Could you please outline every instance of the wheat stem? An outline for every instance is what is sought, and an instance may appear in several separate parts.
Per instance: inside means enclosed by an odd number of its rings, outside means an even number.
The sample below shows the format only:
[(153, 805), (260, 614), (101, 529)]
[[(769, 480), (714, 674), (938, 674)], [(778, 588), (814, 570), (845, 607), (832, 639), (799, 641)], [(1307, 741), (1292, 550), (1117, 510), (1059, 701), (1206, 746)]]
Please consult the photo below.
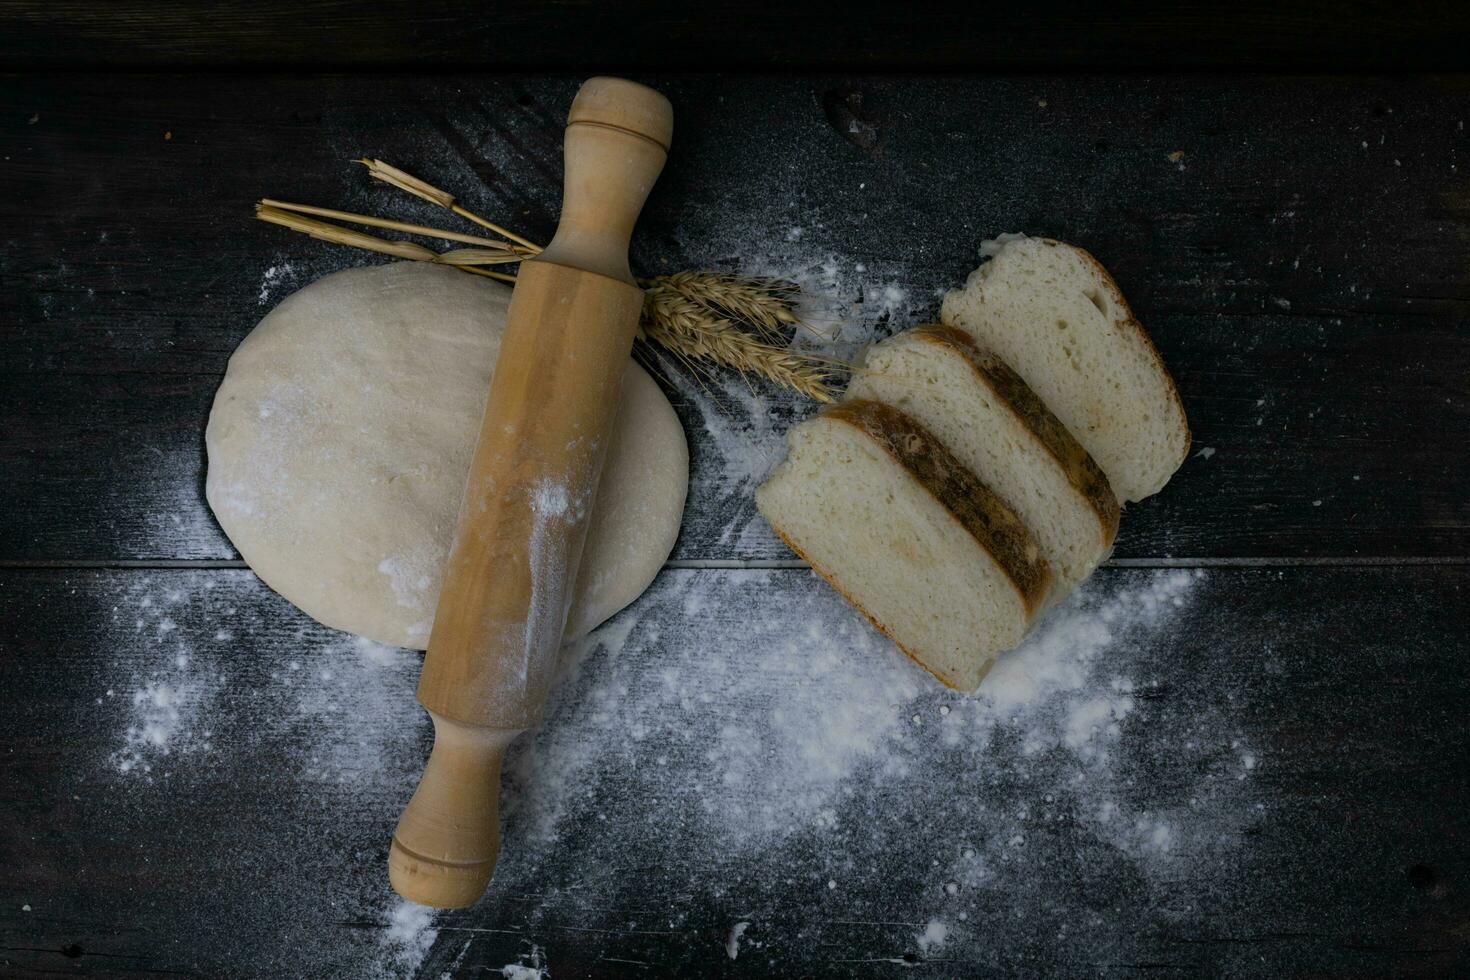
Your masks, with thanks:
[(500, 250), (462, 249), (439, 253), (413, 242), (393, 241), (315, 219), (262, 202), (256, 205), (256, 218), (303, 233), (320, 240), (365, 249), (400, 258), (450, 266), (503, 281), (514, 282), (515, 276), (477, 268), (475, 266), (521, 261), (521, 256)]
[(276, 208), (281, 210), (330, 218), (359, 224), (465, 243), (490, 247), (513, 253), (520, 253), (520, 249), (508, 242), (400, 221), (310, 205), (291, 203), (267, 198), (260, 201), (260, 205)]
[(517, 280), (516, 276), (512, 274), (477, 268), (470, 266), (453, 266), (458, 270), (464, 272), (498, 280), (507, 283), (514, 284)]
[(311, 218), (264, 204), (256, 204), (256, 215), (258, 219), (304, 233), (320, 240), (369, 250), (401, 258), (422, 261), (433, 261), (437, 254), (425, 247), (412, 242), (392, 241)]
[(365, 166), (372, 177), (436, 205), (498, 234), (538, 255), (542, 251), (541, 247), (522, 237), (470, 211), (457, 203), (453, 195), (378, 159), (361, 158), (355, 161)]

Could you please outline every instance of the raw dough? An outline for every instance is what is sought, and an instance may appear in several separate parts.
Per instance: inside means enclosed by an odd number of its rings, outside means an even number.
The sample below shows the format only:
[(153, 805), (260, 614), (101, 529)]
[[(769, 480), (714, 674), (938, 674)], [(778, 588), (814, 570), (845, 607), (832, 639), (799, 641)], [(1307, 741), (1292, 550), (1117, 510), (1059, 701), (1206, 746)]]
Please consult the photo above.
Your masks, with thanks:
[[(504, 324), (511, 289), (488, 279), (422, 263), (407, 262), (337, 272), (290, 296), (263, 319), (233, 354), (205, 432), (209, 460), (206, 495), (216, 518), (246, 561), (268, 585), (322, 623), (384, 643), (422, 649), (427, 642), (446, 558)], [(687, 487), (688, 455), (683, 431), (667, 399), (644, 370), (630, 362), (567, 627), (567, 638), (582, 635), (642, 594), (664, 562), (678, 534)]]

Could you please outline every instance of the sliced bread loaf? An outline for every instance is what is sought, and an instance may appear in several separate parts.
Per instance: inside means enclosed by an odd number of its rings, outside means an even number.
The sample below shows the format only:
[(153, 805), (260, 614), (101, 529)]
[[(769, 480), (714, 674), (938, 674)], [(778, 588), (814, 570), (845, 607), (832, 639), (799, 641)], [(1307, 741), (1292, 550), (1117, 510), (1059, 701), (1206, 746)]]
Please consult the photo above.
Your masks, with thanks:
[(949, 686), (970, 691), (978, 685), (996, 654), (1016, 645), (1030, 627), (1051, 586), (1052, 572), (1037, 543), (1011, 508), (958, 461), (932, 433), (892, 406), (857, 399), (837, 405), (794, 427), (788, 435), (789, 455), (756, 494), (757, 506), (780, 536), (912, 658)]
[(1168, 371), (1111, 277), (1088, 252), (1050, 239), (1005, 236), (996, 243), (992, 258), (972, 273), (963, 289), (946, 294), (941, 320), (970, 334), (1013, 368), (1098, 462), (1120, 501), (1137, 501), (1160, 490), (1187, 455), (1190, 439), (1183, 406)]
[(931, 325), (905, 331), (871, 348), (847, 391), (846, 398), (875, 399), (898, 408), (936, 436), (979, 479), (999, 494), (1030, 529), (1057, 575), (1059, 586), (1068, 591), (1087, 577), (1108, 554), (1119, 525), (1119, 505), (1100, 467), (1022, 379), (993, 353), (980, 347), (967, 335), (954, 327)]

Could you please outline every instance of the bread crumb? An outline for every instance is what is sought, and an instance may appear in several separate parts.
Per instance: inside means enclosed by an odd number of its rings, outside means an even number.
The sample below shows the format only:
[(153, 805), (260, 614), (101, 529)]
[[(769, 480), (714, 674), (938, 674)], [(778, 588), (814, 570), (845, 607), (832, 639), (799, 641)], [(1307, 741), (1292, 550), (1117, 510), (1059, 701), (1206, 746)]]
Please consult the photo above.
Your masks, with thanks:
[(1181, 150), (1174, 150), (1166, 156), (1170, 163), (1178, 163), (1185, 155), (1185, 151)]
[(1198, 458), (1210, 459), (1215, 454), (1216, 450), (1212, 447), (1207, 446), (1202, 448), (1194, 455)]

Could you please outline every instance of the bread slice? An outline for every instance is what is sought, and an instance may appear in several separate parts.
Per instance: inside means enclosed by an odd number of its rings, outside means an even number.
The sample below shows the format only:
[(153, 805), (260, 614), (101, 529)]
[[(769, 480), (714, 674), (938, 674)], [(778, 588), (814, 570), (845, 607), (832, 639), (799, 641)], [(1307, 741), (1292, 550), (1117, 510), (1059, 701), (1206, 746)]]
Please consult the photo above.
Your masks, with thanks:
[(934, 434), (965, 466), (1006, 501), (1035, 536), (1063, 591), (1069, 591), (1087, 577), (1109, 553), (1118, 528), (1119, 505), (1103, 472), (1084, 449), (1017, 374), (995, 355), (956, 328), (932, 324), (905, 331), (871, 348), (844, 397), (878, 400), (896, 407)]
[(1049, 590), (1053, 574), (1038, 545), (1016, 514), (951, 454), (933, 434), (895, 408), (874, 401), (854, 400), (837, 405), (793, 428), (788, 434), (789, 456), (756, 492), (757, 506), (783, 540), (905, 652), (950, 687), (971, 691), (979, 684), (995, 655), (1017, 644), (1029, 629)]
[(963, 289), (945, 295), (941, 320), (970, 334), (1010, 365), (1084, 446), (1106, 474), (1117, 497), (1124, 502), (1142, 499), (1160, 490), (1187, 455), (1190, 437), (1183, 406), (1169, 373), (1111, 277), (1093, 257), (1082, 249), (1049, 239), (1005, 236), (992, 247), (993, 257), (972, 273)]

